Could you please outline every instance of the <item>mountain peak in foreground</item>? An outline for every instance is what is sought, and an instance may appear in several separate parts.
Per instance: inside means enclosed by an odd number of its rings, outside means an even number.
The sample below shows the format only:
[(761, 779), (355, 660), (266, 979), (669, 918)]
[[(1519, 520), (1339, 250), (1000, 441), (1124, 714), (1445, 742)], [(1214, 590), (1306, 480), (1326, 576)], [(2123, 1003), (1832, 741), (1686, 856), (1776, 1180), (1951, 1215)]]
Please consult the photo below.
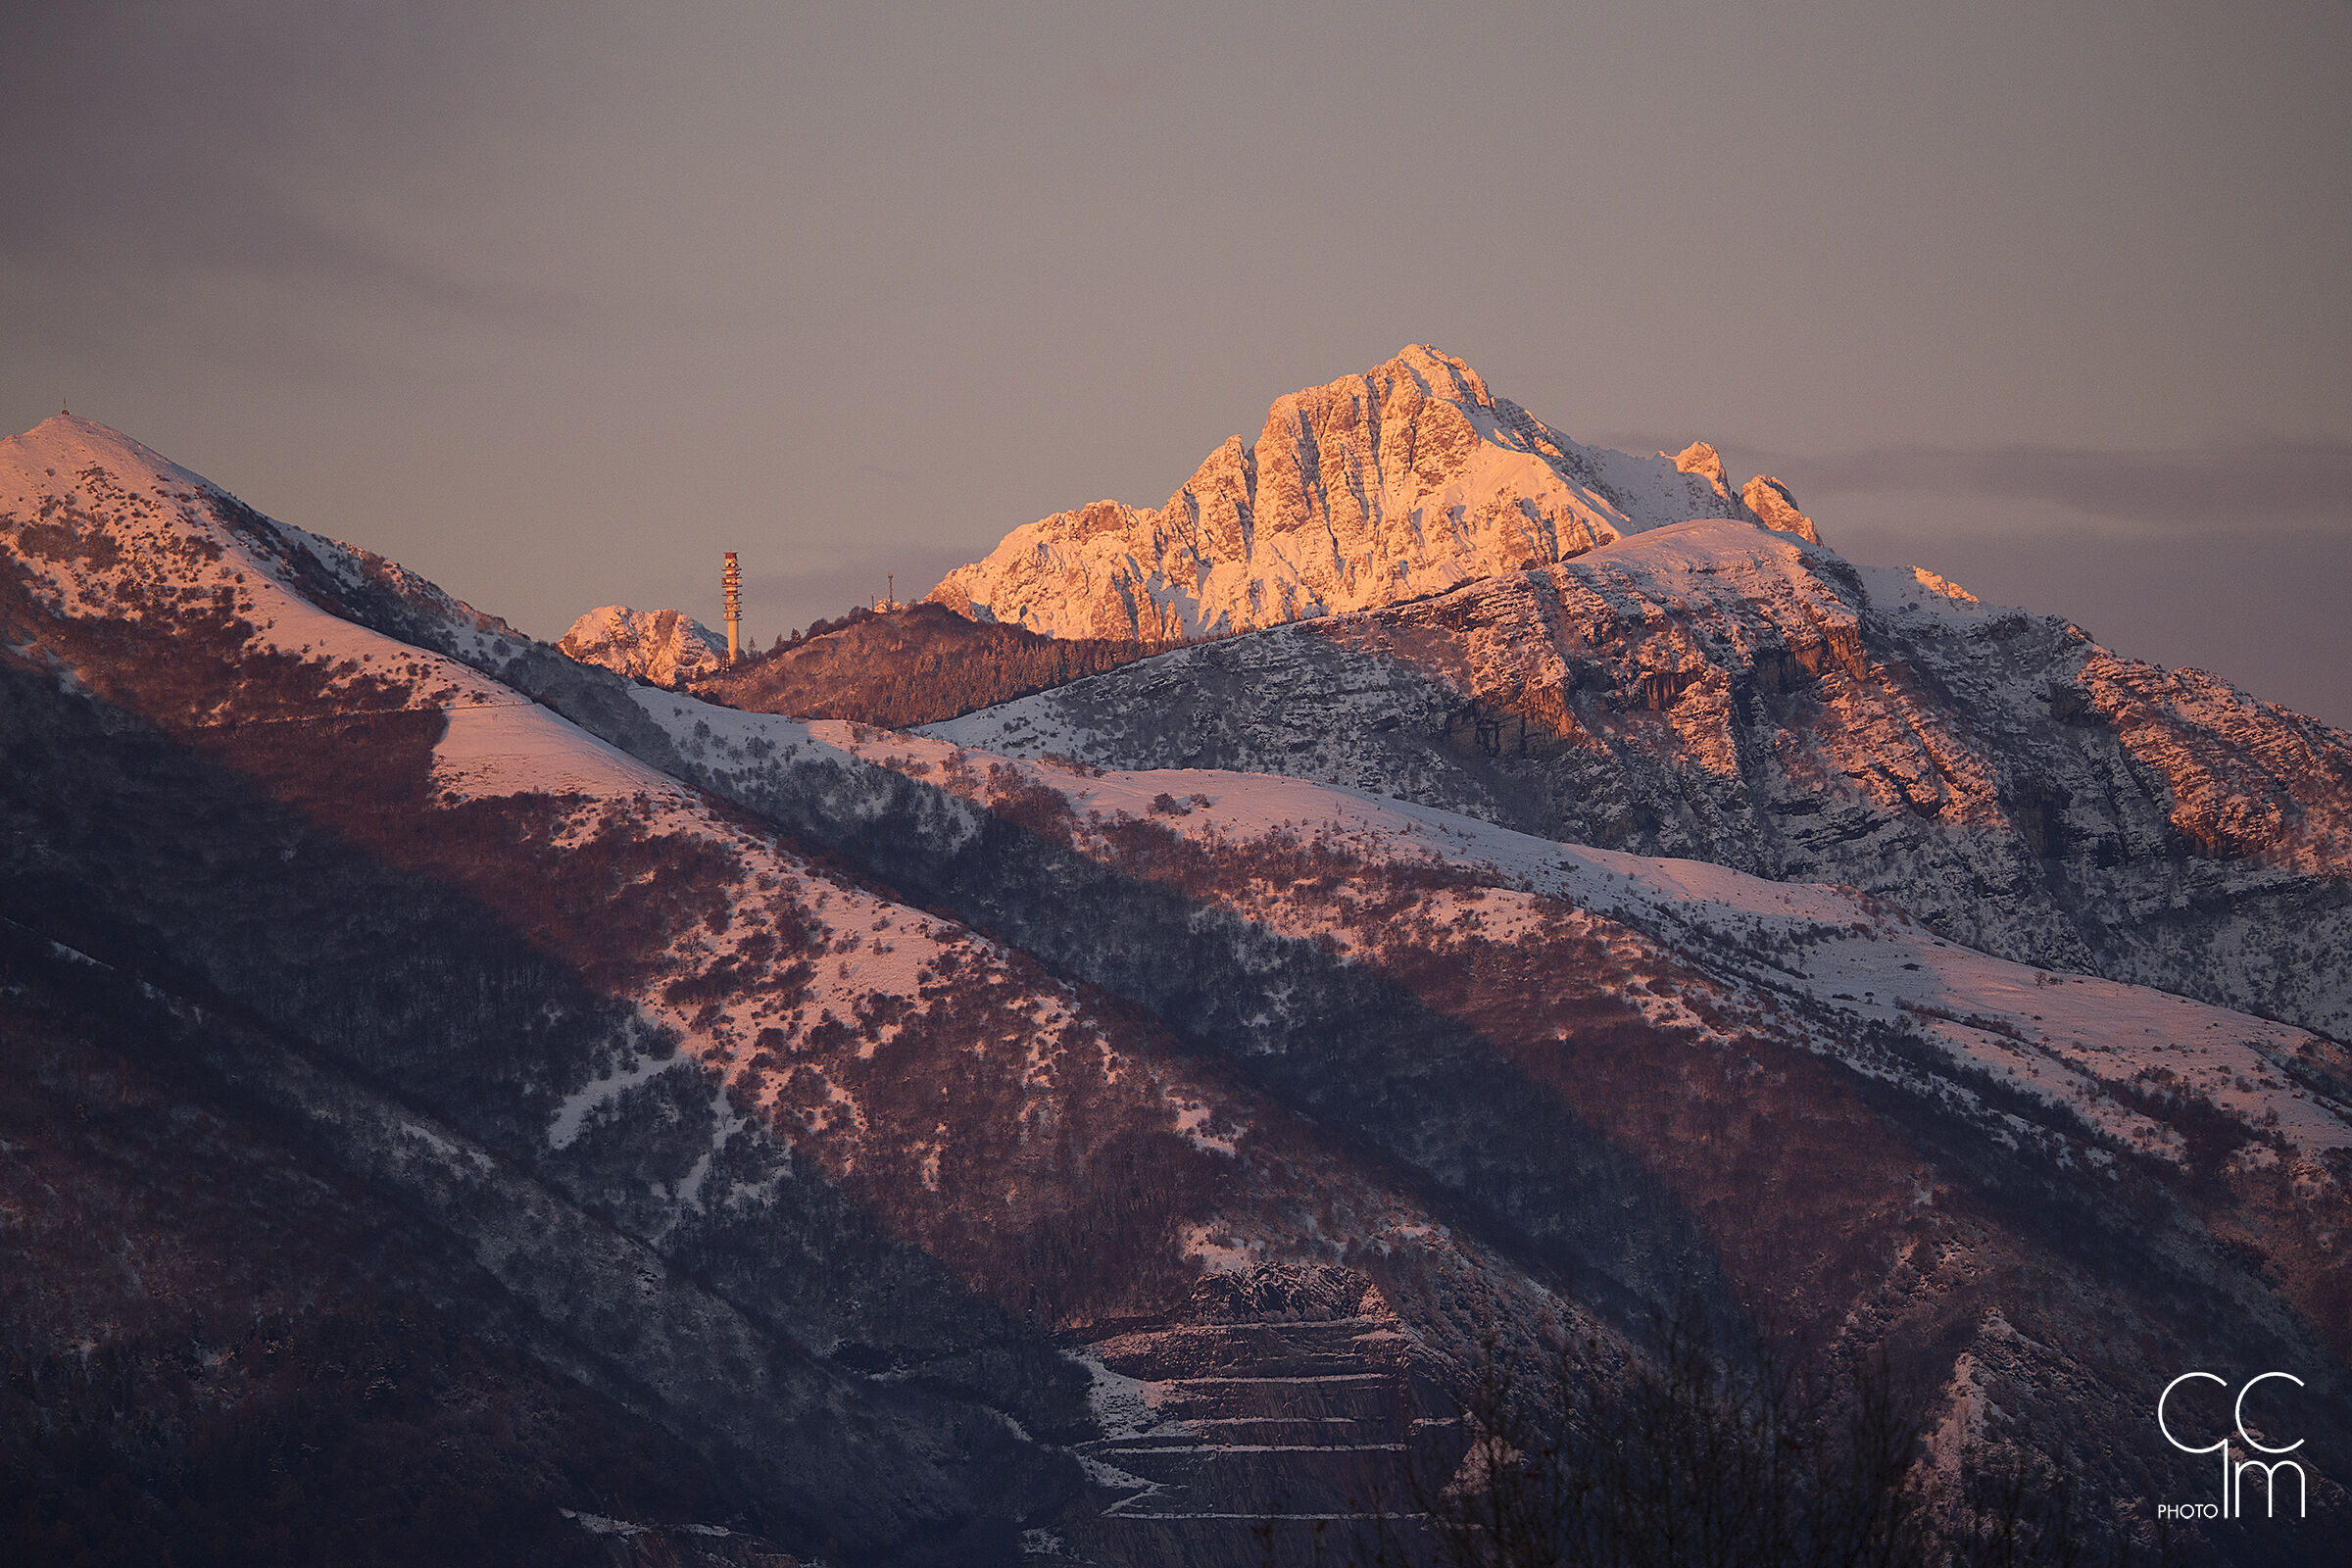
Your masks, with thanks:
[(1144, 511), (1106, 500), (1013, 530), (984, 561), (953, 570), (928, 597), (974, 618), (1012, 622), (1055, 636), (1164, 638), (1238, 631), (1421, 597), (1475, 579), (1551, 564), (1635, 533), (1698, 517), (1740, 518), (1820, 541), (1780, 481), (1759, 477), (1736, 492), (1713, 447), (1696, 442), (1678, 456), (1640, 457), (1576, 443), (1501, 397), (1464, 361), (1416, 343), (1371, 370), (1276, 399), (1254, 445), (1231, 436), (1161, 509)]

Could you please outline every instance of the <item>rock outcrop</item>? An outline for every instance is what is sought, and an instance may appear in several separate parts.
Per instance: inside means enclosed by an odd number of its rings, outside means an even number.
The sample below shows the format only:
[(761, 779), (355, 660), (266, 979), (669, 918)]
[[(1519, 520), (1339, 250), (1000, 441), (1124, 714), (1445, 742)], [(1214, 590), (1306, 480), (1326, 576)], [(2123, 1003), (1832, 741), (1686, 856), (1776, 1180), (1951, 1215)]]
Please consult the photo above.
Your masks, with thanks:
[(1779, 478), (1759, 474), (1749, 480), (1741, 493), (1741, 502), (1755, 518), (1771, 529), (1792, 534), (1816, 545), (1821, 541), (1812, 519), (1797, 509), (1789, 489)]
[(614, 604), (592, 610), (579, 616), (557, 645), (573, 659), (662, 685), (672, 685), (719, 671), (725, 666), (725, 637), (675, 610), (645, 612)]
[(1641, 458), (1573, 442), (1491, 389), (1463, 361), (1416, 344), (1372, 370), (1277, 399), (1254, 445), (1230, 437), (1161, 509), (1142, 510), (1106, 500), (1013, 530), (985, 561), (955, 569), (928, 597), (973, 618), (1017, 623), (1054, 636), (1163, 639), (1227, 633), (1422, 597), (1471, 580), (1554, 563), (1637, 532), (1696, 517), (1739, 518), (1818, 539), (1778, 481), (1751, 481), (1746, 499), (1733, 489), (1714, 449), (1698, 442), (1675, 457)]

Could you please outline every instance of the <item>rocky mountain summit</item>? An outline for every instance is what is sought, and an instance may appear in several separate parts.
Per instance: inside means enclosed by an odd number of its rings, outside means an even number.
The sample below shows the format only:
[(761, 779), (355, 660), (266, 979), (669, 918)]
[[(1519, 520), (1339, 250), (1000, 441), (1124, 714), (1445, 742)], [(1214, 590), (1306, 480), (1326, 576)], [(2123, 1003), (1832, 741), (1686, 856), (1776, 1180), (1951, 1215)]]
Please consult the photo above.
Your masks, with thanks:
[[(2338, 1251), (2352, 1214), (2352, 1068), (2339, 1045), (2287, 1023), (1974, 951), (1864, 894), (1552, 838), (1266, 769), (1114, 770), (1069, 753), (1140, 743), (1146, 697), (1174, 724), (1279, 680), (1298, 649), (1328, 651), (1343, 740), (1402, 731), (1392, 765), (1504, 792), (1503, 756), (1651, 729), (1659, 768), (1745, 765), (1745, 736), (1812, 702), (1858, 726), (1880, 710), (1815, 687), (1876, 653), (1872, 615), (1999, 619), (1928, 579), (1850, 581), (1817, 546), (1729, 515), (1654, 527), (1577, 559), (1418, 603), (1232, 637), (1059, 688), (1061, 706), (986, 715), (1004, 744), (735, 710), (565, 657), (371, 554), (270, 519), (113, 430), (61, 418), (0, 447), (0, 1071), (1, 1543), (194, 1559), (228, 1527), (206, 1487), (266, 1488), (297, 1555), (556, 1562), (644, 1537), (840, 1564), (1070, 1562), (1124, 1568), (1305, 1560), (1415, 1475), (1478, 1487), (1463, 1429), (1484, 1344), (1559, 1334), (1613, 1377), (1644, 1365), (1653, 1314), (1687, 1303), (1732, 1343), (1761, 1324), (1836, 1367), (1898, 1368), (1914, 1414), (1984, 1451), (2049, 1452), (2142, 1522), (2195, 1483), (2144, 1430), (2163, 1380), (2191, 1366), (2288, 1366), (2307, 1381), (2316, 1549), (2341, 1551), (2352, 1309)], [(1475, 711), (1442, 694), (1489, 663), (1562, 706)], [(2287, 765), (2182, 692), (2164, 701), (2229, 738), (2204, 766)], [(1081, 698), (1109, 702), (1102, 730), (1029, 733)], [(452, 1545), (452, 1499), (498, 1524), (496, 1547)], [(2200, 1541), (2235, 1561), (2275, 1560), (2272, 1537)], [(2126, 680), (2082, 665), (2085, 702)]]
[(718, 672), (725, 666), (725, 637), (675, 610), (638, 611), (613, 604), (586, 612), (575, 620), (556, 646), (574, 659), (662, 685), (672, 685)]
[(1739, 517), (1812, 540), (1816, 533), (1780, 481), (1760, 475), (1736, 492), (1715, 450), (1699, 442), (1674, 457), (1640, 458), (1573, 442), (1491, 389), (1465, 362), (1415, 344), (1372, 370), (1276, 399), (1255, 443), (1230, 437), (1160, 509), (1141, 510), (1106, 500), (1015, 529), (984, 561), (953, 570), (928, 597), (973, 618), (1014, 623), (1059, 637), (1164, 639), (1220, 634), (1408, 600), (1500, 573), (1548, 564), (1632, 534), (1695, 517)]

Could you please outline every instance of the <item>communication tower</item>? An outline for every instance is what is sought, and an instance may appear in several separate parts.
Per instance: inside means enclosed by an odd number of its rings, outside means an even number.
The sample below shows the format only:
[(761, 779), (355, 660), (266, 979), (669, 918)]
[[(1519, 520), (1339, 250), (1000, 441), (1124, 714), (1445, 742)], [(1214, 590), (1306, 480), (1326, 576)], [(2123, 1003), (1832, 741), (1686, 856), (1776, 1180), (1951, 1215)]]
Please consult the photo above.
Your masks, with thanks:
[(727, 639), (727, 660), (730, 666), (736, 665), (739, 658), (741, 612), (741, 575), (736, 552), (726, 552), (722, 573), (722, 588), (724, 603), (724, 621)]

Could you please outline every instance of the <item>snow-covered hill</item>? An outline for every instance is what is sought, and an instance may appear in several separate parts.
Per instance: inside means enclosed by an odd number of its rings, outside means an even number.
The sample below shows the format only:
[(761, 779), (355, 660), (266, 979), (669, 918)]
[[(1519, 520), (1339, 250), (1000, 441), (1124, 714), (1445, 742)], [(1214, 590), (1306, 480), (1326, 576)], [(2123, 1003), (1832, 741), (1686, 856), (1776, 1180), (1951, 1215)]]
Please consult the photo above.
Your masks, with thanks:
[(645, 612), (614, 605), (591, 610), (578, 616), (557, 645), (566, 654), (579, 661), (666, 686), (719, 671), (725, 664), (725, 637), (675, 610)]
[(1693, 517), (1739, 517), (1812, 539), (1814, 529), (1777, 480), (1760, 476), (1736, 493), (1715, 451), (1701, 442), (1673, 457), (1639, 458), (1572, 442), (1489, 387), (1466, 363), (1416, 344), (1373, 370), (1277, 399), (1254, 445), (1231, 437), (1161, 509), (1140, 510), (1107, 500), (1014, 529), (985, 561), (954, 570), (928, 597), (964, 614), (1019, 624), (1059, 637), (1172, 638), (1228, 632), (1414, 598), (1470, 580), (1558, 561), (1629, 534)]

